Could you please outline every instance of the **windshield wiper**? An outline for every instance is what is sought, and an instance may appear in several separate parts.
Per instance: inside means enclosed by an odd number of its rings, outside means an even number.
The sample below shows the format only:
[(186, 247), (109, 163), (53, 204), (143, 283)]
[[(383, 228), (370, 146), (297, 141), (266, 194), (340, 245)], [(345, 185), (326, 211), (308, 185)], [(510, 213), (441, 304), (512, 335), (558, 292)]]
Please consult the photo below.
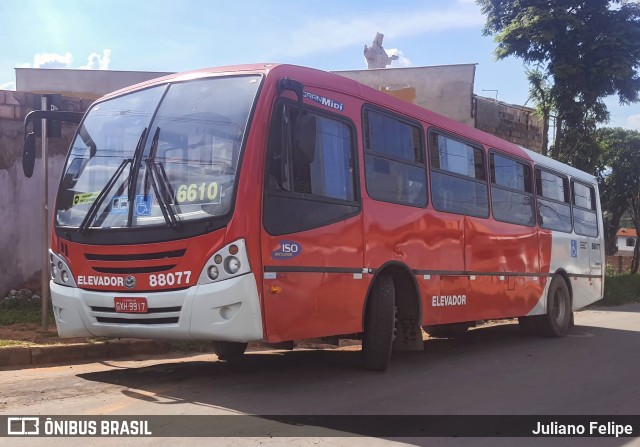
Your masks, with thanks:
[(162, 213), (165, 220), (170, 227), (177, 227), (180, 222), (170, 204), (173, 195), (173, 191), (164, 171), (161, 166), (164, 176), (158, 171), (158, 165), (155, 161), (159, 139), (160, 131), (160, 127), (156, 127), (149, 155), (145, 161), (147, 169), (150, 174), (145, 175), (145, 186), (144, 195), (147, 196), (148, 192), (148, 184), (146, 180), (149, 179), (152, 186)]
[(127, 164), (132, 163), (132, 159), (124, 159), (115, 172), (110, 178), (104, 188), (100, 192), (95, 201), (93, 202), (79, 227), (79, 232), (84, 235), (87, 231), (90, 224), (96, 216), (99, 208), (118, 179), (124, 170)]
[[(79, 227), (80, 234), (86, 234), (90, 224), (96, 216), (100, 206), (104, 201), (107, 195), (113, 187), (128, 163), (133, 164), (128, 177), (129, 185), (128, 197), (131, 198), (131, 186), (136, 158), (140, 157), (139, 153), (147, 131), (145, 126), (140, 136), (135, 149), (133, 159), (124, 159), (116, 171), (109, 180), (96, 199), (92, 204)], [(95, 142), (92, 147), (92, 149), (95, 155)], [(87, 134), (86, 138), (87, 138), (93, 142), (90, 136)], [(85, 141), (85, 137), (81, 135), (84, 141)]]
[(128, 179), (128, 185), (127, 198), (129, 207), (127, 215), (127, 227), (132, 227), (133, 211), (133, 205), (135, 202), (135, 189), (137, 181), (137, 175), (141, 158), (142, 158), (142, 147), (146, 137), (148, 128), (145, 126), (140, 136), (134, 152), (134, 155), (130, 172)]

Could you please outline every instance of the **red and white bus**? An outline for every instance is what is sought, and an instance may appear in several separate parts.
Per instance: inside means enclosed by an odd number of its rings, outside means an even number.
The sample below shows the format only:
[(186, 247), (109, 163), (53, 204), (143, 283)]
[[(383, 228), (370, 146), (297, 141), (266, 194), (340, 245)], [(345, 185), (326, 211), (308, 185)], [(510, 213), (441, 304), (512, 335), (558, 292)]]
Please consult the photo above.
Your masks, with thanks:
[(362, 337), (365, 368), (386, 370), (392, 350), (423, 349), (422, 328), (432, 334), (452, 334), (466, 330), (474, 321), (517, 317), (525, 331), (561, 337), (572, 323), (572, 312), (602, 298), (604, 280), (602, 222), (596, 179), (589, 174), (335, 74), (297, 66), (268, 64), (212, 68), (156, 79), (105, 96), (92, 105), (81, 122), (67, 158), (57, 195), (51, 246), (51, 293), (57, 328), (61, 337), (90, 336), (212, 340), (220, 358), (229, 359), (241, 355), (250, 341), (277, 343), (317, 337)]

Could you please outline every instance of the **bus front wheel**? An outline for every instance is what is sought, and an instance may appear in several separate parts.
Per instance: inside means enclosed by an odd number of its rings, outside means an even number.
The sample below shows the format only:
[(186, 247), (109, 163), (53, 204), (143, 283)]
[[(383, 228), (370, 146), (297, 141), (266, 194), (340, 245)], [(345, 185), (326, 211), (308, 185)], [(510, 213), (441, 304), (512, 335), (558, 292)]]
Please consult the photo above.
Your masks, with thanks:
[(248, 344), (246, 343), (222, 341), (214, 341), (213, 344), (213, 348), (215, 353), (220, 360), (231, 360), (236, 359), (242, 356), (246, 349)]
[(395, 324), (395, 290), (393, 278), (389, 276), (379, 276), (372, 287), (365, 312), (364, 325), (364, 332), (362, 340), (363, 361), (365, 369), (375, 371), (384, 371), (388, 368), (393, 344)]
[(569, 328), (572, 320), (572, 312), (570, 292), (564, 278), (560, 276), (555, 276), (549, 287), (547, 298), (547, 310), (546, 314), (540, 316), (538, 322), (538, 329), (541, 335), (551, 337), (561, 337), (565, 335)]

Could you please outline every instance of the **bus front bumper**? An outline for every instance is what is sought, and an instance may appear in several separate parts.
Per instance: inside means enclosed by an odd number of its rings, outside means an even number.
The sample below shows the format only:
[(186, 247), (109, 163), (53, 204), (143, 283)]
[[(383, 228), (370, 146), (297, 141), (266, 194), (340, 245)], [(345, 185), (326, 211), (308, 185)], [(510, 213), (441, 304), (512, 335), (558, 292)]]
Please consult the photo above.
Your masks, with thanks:
[[(145, 293), (98, 292), (63, 286), (50, 282), (52, 303), (59, 336), (64, 338), (93, 336), (123, 338), (135, 338), (177, 340), (211, 340), (245, 342), (263, 339), (261, 312), (256, 280), (252, 272), (244, 275), (218, 282), (193, 286), (185, 290)], [(148, 313), (117, 313), (114, 308), (114, 297), (142, 297), (147, 299)]]

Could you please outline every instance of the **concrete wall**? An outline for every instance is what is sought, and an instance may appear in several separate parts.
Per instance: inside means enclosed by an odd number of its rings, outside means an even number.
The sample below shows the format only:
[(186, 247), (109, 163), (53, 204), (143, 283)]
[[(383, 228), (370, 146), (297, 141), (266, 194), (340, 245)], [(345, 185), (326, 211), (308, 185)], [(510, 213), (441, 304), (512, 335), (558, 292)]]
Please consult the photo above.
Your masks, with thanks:
[[(38, 277), (42, 264), (44, 237), (43, 196), (43, 165), (40, 153), (37, 158), (33, 177), (29, 179), (24, 177), (22, 169), (22, 144), (24, 136), (23, 125), (24, 116), (30, 111), (34, 101), (34, 95), (29, 93), (0, 90), (0, 217), (2, 221), (0, 228), (0, 297), (4, 297), (10, 289), (20, 285), (31, 278)], [(48, 142), (49, 160), (49, 209), (53, 210), (55, 197), (66, 154), (75, 130), (75, 125), (63, 125), (61, 138), (50, 138)], [(62, 110), (83, 111), (90, 105), (90, 101), (63, 97)], [(36, 142), (39, 151), (41, 146), (39, 137)]]
[(101, 70), (16, 68), (16, 89), (20, 91), (49, 94), (56, 93), (69, 96), (94, 100), (106, 94), (128, 86), (170, 74), (170, 72), (148, 72)]
[(404, 99), (411, 99), (415, 92), (415, 98), (411, 102), (473, 127), (475, 123), (472, 111), (472, 105), (475, 71), (475, 64), (460, 64), (443, 66), (394, 68), (348, 71), (336, 71), (335, 73), (357, 81), (373, 88), (393, 94)]
[(534, 109), (505, 103), (494, 99), (475, 96), (475, 127), (509, 141), (540, 153), (542, 148), (543, 127), (540, 117), (536, 114)]

